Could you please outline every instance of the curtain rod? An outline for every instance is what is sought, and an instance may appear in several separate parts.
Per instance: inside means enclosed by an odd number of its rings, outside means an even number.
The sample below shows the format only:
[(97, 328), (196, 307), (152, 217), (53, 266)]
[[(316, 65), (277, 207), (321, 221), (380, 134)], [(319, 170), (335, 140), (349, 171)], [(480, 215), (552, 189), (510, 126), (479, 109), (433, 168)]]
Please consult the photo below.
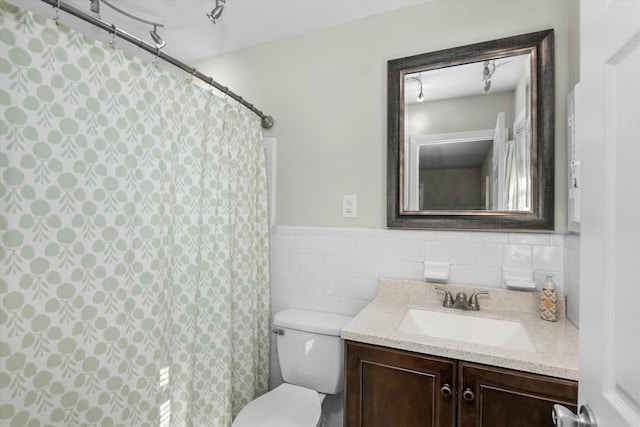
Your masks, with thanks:
[(269, 129), (273, 126), (274, 122), (273, 118), (265, 114), (261, 111), (225, 86), (221, 85), (212, 78), (196, 70), (196, 68), (188, 66), (174, 57), (163, 52), (155, 46), (118, 28), (114, 25), (92, 16), (87, 13), (61, 1), (55, 0), (40, 0), (55, 8), (61, 10), (100, 28), (129, 42), (186, 72), (227, 95), (247, 108), (260, 117), (263, 129)]

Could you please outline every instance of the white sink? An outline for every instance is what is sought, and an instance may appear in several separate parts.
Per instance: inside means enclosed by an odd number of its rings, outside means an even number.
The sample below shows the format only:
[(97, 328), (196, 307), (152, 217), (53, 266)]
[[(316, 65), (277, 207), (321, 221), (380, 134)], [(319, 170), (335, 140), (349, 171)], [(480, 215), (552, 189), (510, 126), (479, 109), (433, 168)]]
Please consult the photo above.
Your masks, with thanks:
[(518, 350), (535, 351), (535, 348), (529, 338), (523, 325), (518, 322), (485, 318), (473, 316), (466, 316), (450, 313), (414, 309), (410, 308), (398, 328), (399, 331), (424, 335), (436, 338), (441, 338)]

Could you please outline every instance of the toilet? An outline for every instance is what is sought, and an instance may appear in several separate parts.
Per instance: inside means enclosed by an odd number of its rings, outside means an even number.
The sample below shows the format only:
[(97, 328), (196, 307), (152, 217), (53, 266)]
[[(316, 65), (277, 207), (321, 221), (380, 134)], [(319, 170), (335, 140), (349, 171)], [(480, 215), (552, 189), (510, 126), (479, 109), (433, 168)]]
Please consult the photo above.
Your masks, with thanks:
[(340, 393), (343, 388), (344, 362), (343, 341), (340, 337), (341, 329), (350, 321), (351, 317), (322, 312), (294, 309), (284, 309), (274, 316), (274, 331), (277, 335), (277, 353), (284, 383), (249, 403), (238, 415), (232, 423), (232, 427), (319, 427), (321, 423), (321, 406), (326, 395)]

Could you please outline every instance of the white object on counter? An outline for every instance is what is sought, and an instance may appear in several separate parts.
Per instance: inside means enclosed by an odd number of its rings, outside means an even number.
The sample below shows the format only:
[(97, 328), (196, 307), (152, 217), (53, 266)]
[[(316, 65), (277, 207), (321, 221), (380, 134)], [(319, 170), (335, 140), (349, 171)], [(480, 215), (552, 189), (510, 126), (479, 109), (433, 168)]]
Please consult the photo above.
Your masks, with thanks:
[(438, 262), (424, 261), (423, 277), (425, 281), (430, 282), (446, 283), (449, 281), (450, 267), (450, 263), (446, 262)]
[(504, 288), (515, 290), (519, 290), (536, 291), (536, 286), (535, 281), (532, 279), (533, 275), (533, 271), (529, 269), (520, 269), (502, 268), (503, 282)]

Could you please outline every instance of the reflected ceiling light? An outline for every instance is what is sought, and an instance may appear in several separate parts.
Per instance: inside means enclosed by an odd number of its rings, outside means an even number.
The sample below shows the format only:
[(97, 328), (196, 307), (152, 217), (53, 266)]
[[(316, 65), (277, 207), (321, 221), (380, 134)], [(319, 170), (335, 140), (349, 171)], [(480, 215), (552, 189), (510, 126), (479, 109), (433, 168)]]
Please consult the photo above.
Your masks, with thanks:
[(482, 94), (489, 94), (491, 86), (491, 79), (496, 69), (495, 60), (488, 60), (484, 62), (483, 73), (482, 81), (483, 79), (483, 85)]
[(226, 0), (216, 0), (216, 2), (215, 6), (210, 13), (207, 13), (206, 15), (212, 23), (216, 23), (222, 14)]
[(420, 86), (420, 91), (418, 96), (417, 99), (418, 102), (422, 102), (424, 101), (423, 86), (421, 79), (421, 74), (417, 74), (419, 75), (417, 77), (413, 76), (410, 77), (418, 82)]

